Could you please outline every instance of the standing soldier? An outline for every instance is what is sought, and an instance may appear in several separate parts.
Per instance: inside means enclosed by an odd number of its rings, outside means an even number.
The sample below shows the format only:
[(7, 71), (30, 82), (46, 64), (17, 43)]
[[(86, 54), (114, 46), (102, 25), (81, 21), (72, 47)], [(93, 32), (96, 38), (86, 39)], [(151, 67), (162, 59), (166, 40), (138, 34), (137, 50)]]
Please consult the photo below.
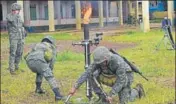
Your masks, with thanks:
[(21, 5), (17, 4), (18, 3), (13, 3), (11, 7), (12, 12), (9, 15), (8, 13), (7, 20), (7, 25), (9, 37), (10, 47), (9, 65), (9, 69), (11, 74), (16, 74), (15, 71), (20, 68), (19, 67), (20, 60), (22, 56), (24, 45), (24, 40), (26, 36), (27, 35), (25, 30), (24, 28), (24, 24), (19, 14), (19, 13), (21, 9)]
[[(137, 88), (131, 89), (131, 85), (133, 81), (133, 72), (128, 64), (118, 55), (111, 53), (106, 47), (100, 46), (95, 49), (93, 53), (93, 59), (94, 61), (89, 67), (86, 71), (77, 81), (73, 88), (70, 90), (70, 94), (73, 95), (76, 91), (82, 84), (84, 82), (89, 78), (91, 81), (94, 92), (96, 93), (101, 100), (103, 104), (106, 104), (112, 102), (112, 97), (113, 95), (117, 95), (119, 96), (120, 104), (127, 104), (129, 100), (130, 101), (134, 101), (135, 98), (140, 98), (145, 95), (144, 90), (142, 84), (137, 84), (136, 87)], [(98, 81), (98, 82), (106, 85), (111, 87), (112, 89), (109, 94), (108, 96), (107, 96), (99, 85), (98, 86), (96, 81)], [(97, 80), (94, 79), (96, 78)]]
[(54, 39), (50, 36), (47, 36), (42, 39), (41, 43), (36, 44), (32, 49), (25, 57), (26, 62), (28, 66), (31, 70), (32, 72), (36, 73), (36, 88), (35, 92), (41, 94), (46, 93), (42, 90), (41, 86), (43, 77), (47, 80), (55, 95), (55, 100), (57, 101), (62, 99), (64, 97), (60, 94), (59, 89), (57, 83), (53, 75), (53, 69), (56, 56), (56, 48)]

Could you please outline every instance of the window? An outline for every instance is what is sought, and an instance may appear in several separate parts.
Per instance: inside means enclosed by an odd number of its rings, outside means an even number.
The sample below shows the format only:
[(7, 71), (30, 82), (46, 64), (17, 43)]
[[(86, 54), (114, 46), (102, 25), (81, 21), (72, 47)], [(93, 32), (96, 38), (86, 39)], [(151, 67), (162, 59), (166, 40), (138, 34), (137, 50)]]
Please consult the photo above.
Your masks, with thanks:
[(72, 13), (71, 14), (72, 18), (75, 18), (75, 5), (72, 5), (71, 7), (71, 11)]
[(153, 7), (157, 7), (158, 5), (158, 1), (156, 0), (154, 1), (150, 1), (150, 6)]
[(36, 13), (36, 4), (31, 4), (30, 7), (30, 16), (31, 20), (37, 20)]
[(45, 5), (44, 7), (45, 19), (46, 20), (48, 20), (48, 5)]
[(132, 2), (132, 8), (136, 8), (136, 6), (135, 2)]
[(97, 18), (98, 16), (98, 1), (91, 1), (92, 9), (92, 17), (93, 17)]
[(2, 4), (0, 4), (0, 21), (4, 20), (3, 19), (3, 15), (2, 12), (3, 14), (2, 9)]

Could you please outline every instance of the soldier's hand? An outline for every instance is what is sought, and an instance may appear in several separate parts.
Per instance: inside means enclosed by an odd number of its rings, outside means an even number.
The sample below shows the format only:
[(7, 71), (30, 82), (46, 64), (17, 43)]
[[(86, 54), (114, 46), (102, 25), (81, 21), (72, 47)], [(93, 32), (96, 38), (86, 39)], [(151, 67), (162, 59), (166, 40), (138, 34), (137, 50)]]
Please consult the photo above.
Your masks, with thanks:
[(112, 104), (112, 97), (108, 97), (110, 96), (106, 97), (106, 100), (111, 104)]
[(72, 88), (69, 93), (69, 94), (74, 95), (76, 91), (76, 89), (77, 88), (73, 87)]

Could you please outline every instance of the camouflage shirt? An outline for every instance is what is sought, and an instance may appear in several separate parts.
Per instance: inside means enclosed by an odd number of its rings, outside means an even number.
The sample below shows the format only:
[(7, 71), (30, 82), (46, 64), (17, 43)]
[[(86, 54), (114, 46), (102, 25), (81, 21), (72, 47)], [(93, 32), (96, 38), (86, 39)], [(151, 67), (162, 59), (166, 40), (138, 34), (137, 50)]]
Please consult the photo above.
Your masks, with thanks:
[(9, 15), (8, 13), (6, 20), (7, 18), (7, 26), (10, 40), (11, 39), (24, 39), (25, 35), (24, 24), (19, 14), (14, 14), (10, 13)]
[[(50, 68), (53, 69), (56, 56), (57, 53), (56, 50), (55, 46), (49, 43), (45, 42), (43, 42), (36, 44), (32, 49), (32, 51), (28, 53), (27, 57), (26, 58), (27, 61), (32, 60), (40, 60), (44, 62), (50, 63), (49, 64)], [(51, 60), (48, 62), (46, 60), (44, 57), (45, 53), (48, 49), (52, 50), (52, 56), (53, 56)]]
[[(104, 73), (109, 74), (113, 74), (117, 76), (116, 82), (112, 87), (112, 89), (110, 93), (113, 94), (117, 94), (123, 87), (127, 85), (128, 80), (126, 72), (130, 71), (130, 72), (132, 71), (129, 65), (119, 56), (115, 54), (112, 54), (109, 60), (108, 61), (108, 67), (107, 71), (101, 71)], [(79, 88), (82, 84), (84, 82), (88, 79), (86, 78), (92, 77), (94, 72), (98, 70), (100, 70), (95, 63), (92, 63), (88, 68), (81, 76), (77, 81), (75, 85), (75, 88)]]

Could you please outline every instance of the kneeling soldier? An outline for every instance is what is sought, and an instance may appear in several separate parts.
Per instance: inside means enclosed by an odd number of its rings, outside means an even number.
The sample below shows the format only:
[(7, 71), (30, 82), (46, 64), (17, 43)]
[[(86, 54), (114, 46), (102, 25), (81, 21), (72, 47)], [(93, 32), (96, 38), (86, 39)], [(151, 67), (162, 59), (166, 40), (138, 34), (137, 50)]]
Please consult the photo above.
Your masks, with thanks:
[(43, 77), (47, 80), (55, 95), (55, 100), (57, 101), (62, 99), (64, 97), (60, 94), (59, 89), (57, 83), (53, 75), (53, 68), (56, 55), (56, 50), (55, 43), (54, 39), (50, 36), (46, 36), (46, 37), (42, 39), (41, 43), (36, 44), (32, 49), (25, 57), (26, 62), (28, 66), (31, 70), (32, 72), (36, 73), (36, 88), (35, 92), (41, 94), (45, 92), (41, 89), (41, 86)]
[[(142, 84), (138, 84), (137, 83), (136, 88), (132, 89), (131, 86), (131, 85), (133, 81), (133, 72), (128, 64), (118, 55), (111, 53), (106, 47), (100, 46), (95, 49), (93, 53), (93, 59), (94, 61), (77, 81), (73, 88), (70, 90), (70, 94), (73, 95), (76, 91), (82, 84), (84, 82), (88, 79), (86, 78), (90, 79), (94, 92), (101, 98), (102, 102), (103, 103), (107, 103), (112, 101), (112, 95), (117, 95), (119, 96), (120, 104), (125, 104), (129, 102), (127, 101), (134, 101), (135, 98), (140, 98), (143, 96), (145, 96), (144, 90)], [(105, 96), (100, 87), (98, 87), (94, 79), (95, 78), (96, 78), (98, 82), (106, 85), (112, 87), (112, 89), (109, 94), (108, 96)]]

